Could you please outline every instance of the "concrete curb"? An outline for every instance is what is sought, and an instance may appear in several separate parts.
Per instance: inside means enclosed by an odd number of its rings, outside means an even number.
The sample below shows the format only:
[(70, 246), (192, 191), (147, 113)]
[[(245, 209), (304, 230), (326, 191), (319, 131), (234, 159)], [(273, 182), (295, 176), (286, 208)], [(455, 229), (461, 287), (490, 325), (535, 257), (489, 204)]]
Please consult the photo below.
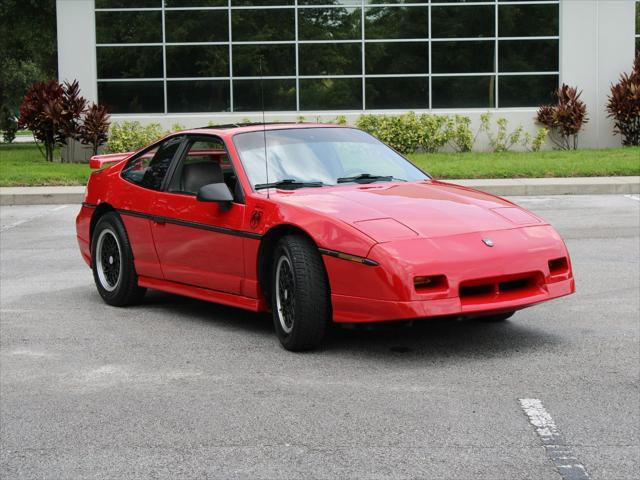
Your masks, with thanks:
[[(630, 176), (626, 177), (591, 177), (555, 178), (497, 179), (473, 179), (451, 180), (450, 182), (474, 188), (497, 195), (506, 196), (574, 195), (611, 194), (640, 194), (640, 176)], [(85, 189), (84, 185), (70, 187), (0, 187), (0, 205), (71, 204), (78, 204), (83, 201)]]

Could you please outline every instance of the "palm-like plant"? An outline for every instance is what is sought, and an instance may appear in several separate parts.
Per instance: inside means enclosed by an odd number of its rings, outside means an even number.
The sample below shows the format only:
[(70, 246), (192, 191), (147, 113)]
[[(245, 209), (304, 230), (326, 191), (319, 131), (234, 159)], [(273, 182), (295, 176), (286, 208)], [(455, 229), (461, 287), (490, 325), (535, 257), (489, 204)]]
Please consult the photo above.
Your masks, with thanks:
[(621, 75), (618, 83), (611, 86), (611, 92), (606, 107), (609, 117), (614, 119), (614, 131), (623, 136), (623, 145), (640, 145), (640, 52), (636, 56), (631, 74), (624, 73)]
[(108, 109), (103, 105), (92, 104), (86, 111), (83, 122), (79, 129), (79, 135), (82, 142), (92, 146), (94, 155), (98, 153), (98, 148), (107, 141), (110, 122), (109, 119)]
[(554, 92), (555, 103), (541, 106), (537, 113), (537, 121), (547, 127), (551, 140), (561, 149), (566, 150), (577, 149), (579, 133), (588, 121), (586, 104), (580, 98), (582, 91), (578, 92), (577, 88), (564, 84)]

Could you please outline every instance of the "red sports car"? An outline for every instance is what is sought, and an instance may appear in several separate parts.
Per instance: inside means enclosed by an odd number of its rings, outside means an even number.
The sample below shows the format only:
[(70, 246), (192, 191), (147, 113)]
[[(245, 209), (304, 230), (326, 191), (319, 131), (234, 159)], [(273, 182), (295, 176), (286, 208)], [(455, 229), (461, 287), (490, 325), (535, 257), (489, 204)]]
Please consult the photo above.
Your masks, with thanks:
[(169, 136), (137, 152), (93, 157), (85, 201), (77, 218), (77, 237), (83, 258), (91, 266), (99, 293), (109, 305), (122, 306), (139, 301), (150, 288), (256, 311), (272, 311), (276, 334), (286, 350), (306, 350), (320, 345), (331, 322), (372, 322), (441, 316), (507, 319), (518, 309), (575, 292), (570, 258), (563, 240), (546, 221), (504, 199), (461, 186), (434, 180), (386, 145), (356, 128), (314, 124), (225, 125), (185, 131)]

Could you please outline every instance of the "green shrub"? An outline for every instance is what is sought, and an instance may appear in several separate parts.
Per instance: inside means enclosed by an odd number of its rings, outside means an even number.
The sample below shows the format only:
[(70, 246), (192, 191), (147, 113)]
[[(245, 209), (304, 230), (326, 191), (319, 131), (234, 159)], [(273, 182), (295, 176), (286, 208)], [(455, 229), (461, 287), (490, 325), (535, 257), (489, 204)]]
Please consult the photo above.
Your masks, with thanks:
[(143, 126), (138, 121), (125, 121), (120, 124), (115, 122), (111, 125), (109, 139), (107, 143), (107, 152), (128, 152), (137, 150), (149, 144), (163, 136), (163, 130), (159, 124), (154, 123)]
[(436, 153), (448, 145), (459, 152), (470, 151), (473, 145), (474, 138), (470, 127), (471, 123), (470, 118), (459, 115), (451, 116), (443, 115), (423, 114), (417, 115), (413, 111), (403, 115), (397, 116), (361, 115), (356, 122), (356, 126), (369, 133), (388, 144), (401, 153), (405, 154), (420, 151), (431, 153)]
[(525, 131), (522, 125), (518, 125), (514, 130), (509, 131), (509, 127), (508, 120), (502, 117), (497, 119), (495, 129), (491, 125), (492, 114), (488, 112), (480, 115), (480, 125), (478, 133), (483, 132), (487, 135), (491, 149), (495, 152), (506, 152), (519, 145), (526, 150), (535, 151), (539, 151), (544, 144), (549, 131), (545, 128), (541, 128), (537, 130), (535, 136)]
[(455, 115), (450, 126), (450, 144), (455, 151), (460, 152), (467, 152), (471, 151), (475, 140), (471, 127), (471, 118), (461, 115)]

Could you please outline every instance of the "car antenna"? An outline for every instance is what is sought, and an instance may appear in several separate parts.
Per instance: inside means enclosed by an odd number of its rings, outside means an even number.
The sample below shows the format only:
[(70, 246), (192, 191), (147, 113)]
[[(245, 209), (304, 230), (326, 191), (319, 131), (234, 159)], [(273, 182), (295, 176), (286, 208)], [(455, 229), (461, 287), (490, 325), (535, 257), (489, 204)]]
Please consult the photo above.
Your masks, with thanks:
[[(263, 77), (263, 73), (262, 62), (263, 56), (260, 54), (259, 61), (260, 84), (261, 98), (262, 117), (263, 131), (263, 140), (264, 146), (265, 162), (266, 184), (269, 184), (269, 177), (268, 156), (267, 147), (266, 130), (265, 115), (264, 96)], [(270, 199), (270, 188), (267, 188), (267, 198)]]

